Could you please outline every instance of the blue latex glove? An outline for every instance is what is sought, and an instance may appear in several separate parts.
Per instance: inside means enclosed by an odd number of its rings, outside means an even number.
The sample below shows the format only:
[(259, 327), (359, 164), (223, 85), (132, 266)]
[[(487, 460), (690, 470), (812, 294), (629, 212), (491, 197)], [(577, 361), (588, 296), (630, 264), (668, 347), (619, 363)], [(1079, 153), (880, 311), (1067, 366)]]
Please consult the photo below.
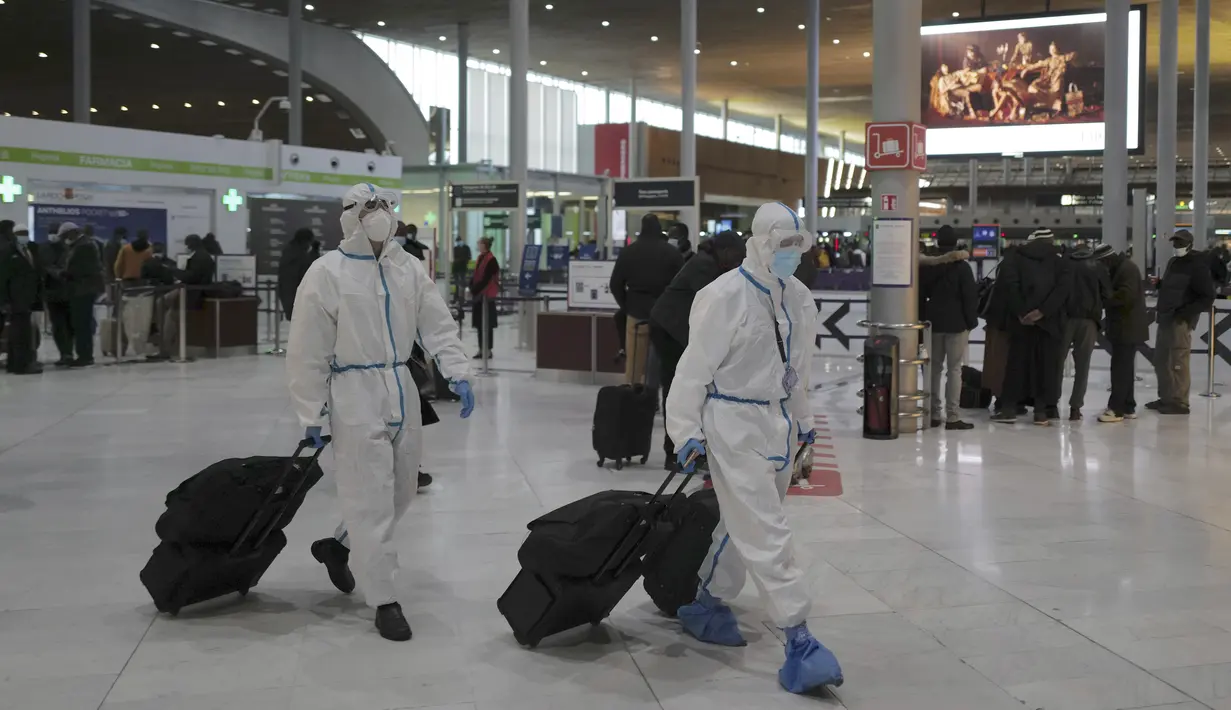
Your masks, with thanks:
[(687, 460), (692, 453), (696, 452), (698, 456), (702, 456), (706, 455), (706, 450), (703, 443), (695, 439), (689, 439), (677, 453), (677, 460), (681, 467), (681, 473), (687, 474), (693, 472), (696, 466), (696, 461), (686, 464)]
[(326, 445), (322, 439), (322, 427), (316, 426), (312, 427), (308, 427), (305, 431), (304, 439), (311, 439), (312, 441), (311, 447), (318, 449), (322, 448)]
[(461, 398), (461, 418), (466, 419), (471, 415), (474, 409), (475, 403), (473, 392), (469, 382), (464, 380), (450, 385), (450, 390)]
[(805, 444), (810, 446), (814, 444), (816, 440), (816, 433), (815, 428), (806, 432), (801, 431), (798, 435), (798, 443)]

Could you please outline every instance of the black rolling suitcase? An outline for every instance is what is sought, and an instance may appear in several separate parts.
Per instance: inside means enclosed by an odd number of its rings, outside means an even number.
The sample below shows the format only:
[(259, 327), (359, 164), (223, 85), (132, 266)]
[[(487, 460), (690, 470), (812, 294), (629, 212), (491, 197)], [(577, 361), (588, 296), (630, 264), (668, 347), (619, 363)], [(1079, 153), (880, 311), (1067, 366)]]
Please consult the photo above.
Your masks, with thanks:
[(660, 611), (673, 618), (679, 608), (694, 601), (698, 585), (698, 573), (704, 563), (711, 544), (713, 533), (720, 519), (719, 507), (715, 490), (709, 488), (697, 491), (688, 497), (687, 504), (674, 506), (668, 512), (666, 522), (671, 528), (663, 533), (664, 542), (644, 559), (643, 587)]
[(598, 624), (606, 617), (642, 574), (642, 559), (663, 542), (661, 524), (674, 505), (688, 502), (680, 493), (694, 475), (688, 473), (668, 500), (662, 496), (675, 474), (669, 474), (656, 493), (609, 491), (589, 496), (536, 519), (527, 526), (532, 532), (517, 553), (524, 567), (496, 603), (520, 644), (533, 648), (545, 637), (586, 624)]
[[(312, 442), (304, 439), (290, 459), (280, 459), (280, 475), (264, 485), (235, 486), (236, 480), (244, 480), (243, 473), (211, 467), (186, 481), (168, 496), (169, 509), (160, 520), (160, 536), (168, 530), (176, 531), (176, 539), (163, 538), (139, 575), (158, 610), (176, 615), (182, 607), (235, 592), (245, 595), (259, 580), (287, 543), (282, 530), (298, 508), (307, 492), (321, 477), (318, 460), (324, 448), (317, 449), (306, 463), (299, 456)], [(208, 528), (208, 521), (214, 521), (227, 530), (231, 520), (241, 514), (247, 517), (241, 529), (226, 542), (204, 542), (189, 540)], [(250, 490), (263, 491), (263, 497), (253, 505)], [(184, 502), (185, 491), (195, 492), (191, 506)], [(235, 498), (227, 499), (219, 494), (229, 490)], [(254, 470), (265, 471), (268, 467), (263, 463)], [(163, 520), (173, 513), (174, 524)], [(256, 461), (267, 462), (269, 457), (258, 457)], [(207, 500), (217, 508), (203, 506)], [(186, 519), (195, 514), (199, 519)], [(254, 459), (230, 461), (250, 462)], [(209, 535), (213, 540), (221, 535)]]
[(962, 367), (962, 384), (959, 404), (960, 408), (975, 409), (989, 409), (993, 396), (990, 389), (983, 387), (983, 375), (981, 370), (967, 366)]
[(592, 439), (593, 447), (599, 458), (597, 464), (600, 468), (608, 460), (614, 461), (617, 471), (637, 457), (643, 465), (647, 461), (651, 450), (654, 423), (657, 412), (658, 391), (639, 384), (602, 387), (599, 391), (593, 420)]

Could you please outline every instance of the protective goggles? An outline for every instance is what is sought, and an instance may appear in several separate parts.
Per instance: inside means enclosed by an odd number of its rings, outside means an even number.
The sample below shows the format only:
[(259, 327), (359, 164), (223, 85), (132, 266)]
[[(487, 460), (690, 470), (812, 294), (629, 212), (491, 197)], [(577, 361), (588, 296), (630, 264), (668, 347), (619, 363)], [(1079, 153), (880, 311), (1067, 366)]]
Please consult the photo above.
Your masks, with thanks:
[(371, 213), (383, 210), (392, 213), (399, 203), (399, 194), (392, 191), (378, 190), (373, 192), (370, 198), (364, 201), (353, 203), (344, 207), (344, 211), (358, 208), (357, 217), (361, 219)]
[(771, 245), (775, 251), (790, 249), (805, 250), (805, 237), (802, 233), (796, 232), (785, 232), (778, 230), (773, 230), (770, 235), (771, 241)]

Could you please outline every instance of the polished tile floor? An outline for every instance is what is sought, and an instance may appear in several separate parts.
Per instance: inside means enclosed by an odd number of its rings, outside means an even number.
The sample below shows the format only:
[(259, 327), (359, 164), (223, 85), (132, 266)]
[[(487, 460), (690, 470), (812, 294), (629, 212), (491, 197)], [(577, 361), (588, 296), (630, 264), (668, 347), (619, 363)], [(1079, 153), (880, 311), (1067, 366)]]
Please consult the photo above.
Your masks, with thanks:
[[(279, 358), (258, 357), (187, 365), (119, 366), (0, 381), (0, 709), (351, 710), (651, 710), (841, 707), (862, 710), (1086, 710), (1231, 708), (1231, 400), (1194, 400), (1193, 416), (1101, 426), (1092, 419), (1046, 429), (988, 424), (960, 434), (931, 432), (886, 443), (858, 437), (853, 361), (817, 358), (817, 409), (828, 413), (845, 495), (789, 498), (789, 510), (815, 602), (811, 626), (843, 662), (848, 683), (831, 695), (799, 699), (778, 689), (775, 674), (783, 655), (779, 632), (766, 626), (754, 595), (736, 601), (749, 647), (731, 651), (687, 641), (635, 588), (605, 625), (554, 638), (534, 652), (517, 647), (493, 603), (515, 573), (525, 523), (544, 510), (607, 487), (646, 488), (660, 482), (658, 468), (597, 469), (588, 443), (594, 388), (537, 382), (529, 374), (505, 371), (479, 381), (477, 415), (464, 424), (447, 405), (443, 424), (427, 429), (433, 486), (418, 497), (398, 533), (404, 568), (399, 586), (416, 638), (396, 645), (377, 638), (368, 609), (334, 592), (307, 545), (334, 529), (333, 485), (327, 476), (287, 530), (291, 543), (251, 595), (193, 607), (174, 619), (156, 614), (136, 576), (155, 542), (153, 527), (167, 490), (220, 457), (288, 453), (298, 433), (288, 411)], [(1103, 398), (1107, 373), (1092, 375), (1091, 402)]]

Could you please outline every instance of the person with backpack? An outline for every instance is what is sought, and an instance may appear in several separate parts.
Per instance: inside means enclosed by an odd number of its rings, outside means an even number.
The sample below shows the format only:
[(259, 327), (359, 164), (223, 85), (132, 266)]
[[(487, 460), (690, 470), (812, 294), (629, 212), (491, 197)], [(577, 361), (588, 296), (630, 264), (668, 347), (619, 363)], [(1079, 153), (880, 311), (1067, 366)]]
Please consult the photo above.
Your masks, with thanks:
[(1106, 336), (1111, 345), (1111, 390), (1106, 409), (1099, 417), (1099, 422), (1116, 423), (1137, 417), (1135, 395), (1135, 361), (1138, 347), (1148, 341), (1149, 321), (1144, 290), (1144, 283), (1140, 269), (1127, 255), (1115, 253), (1109, 247), (1100, 257), (1110, 273), (1110, 288), (1104, 303), (1106, 311)]
[[(1073, 277), (1067, 308), (1068, 317), (1062, 341), (1061, 363), (1065, 361), (1071, 351), (1074, 361), (1074, 381), (1069, 403), (1069, 421), (1080, 421), (1082, 417), (1081, 411), (1087, 389), (1091, 358), (1097, 343), (1103, 311), (1103, 301), (1110, 288), (1109, 278), (1102, 263), (1097, 257), (1097, 251), (1082, 249), (1072, 253), (1068, 258), (1071, 264)], [(1098, 249), (1111, 250), (1110, 245), (1103, 244)]]
[(1174, 253), (1158, 286), (1157, 314), (1158, 318), (1154, 364), (1158, 382), (1158, 399), (1144, 405), (1149, 409), (1168, 415), (1189, 415), (1190, 366), (1192, 333), (1202, 314), (1209, 310), (1216, 295), (1216, 291), (1208, 259), (1205, 254), (1193, 251), (1193, 235), (1187, 230), (1180, 229), (1170, 239)]
[[(959, 407), (962, 385), (962, 368), (968, 348), (970, 332), (977, 326), (978, 297), (973, 274), (968, 262), (969, 252), (957, 249), (957, 235), (951, 226), (943, 225), (937, 235), (938, 256), (920, 256), (919, 289), (922, 319), (932, 322), (932, 338), (929, 351), (931, 362), (931, 427), (939, 427), (943, 423), (946, 430), (959, 431), (972, 429), (975, 425), (961, 420)], [(944, 399), (940, 397), (942, 375), (947, 375)]]

